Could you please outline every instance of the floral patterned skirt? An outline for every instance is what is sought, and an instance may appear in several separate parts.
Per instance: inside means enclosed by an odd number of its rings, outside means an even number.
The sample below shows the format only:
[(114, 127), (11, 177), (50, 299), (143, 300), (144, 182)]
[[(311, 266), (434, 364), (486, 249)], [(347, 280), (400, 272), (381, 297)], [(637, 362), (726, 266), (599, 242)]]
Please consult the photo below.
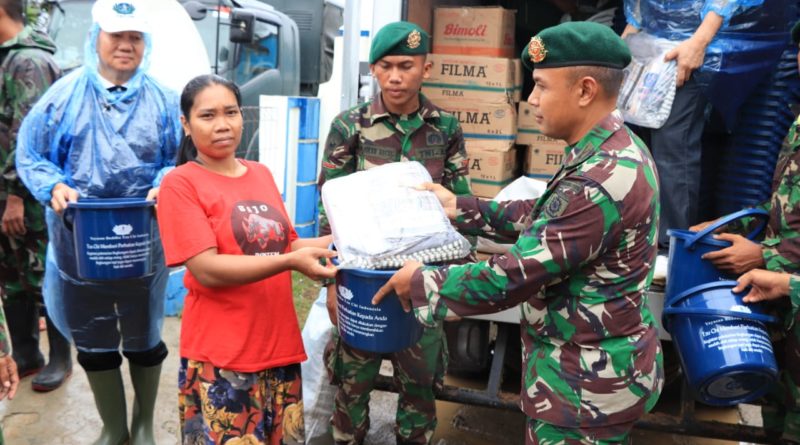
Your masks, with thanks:
[(196, 361), (182, 358), (179, 373), (179, 414), (183, 445), (292, 445), (304, 443), (304, 426), (300, 364), (296, 364), (269, 369), (253, 373), (242, 373), (214, 367), (211, 363)]

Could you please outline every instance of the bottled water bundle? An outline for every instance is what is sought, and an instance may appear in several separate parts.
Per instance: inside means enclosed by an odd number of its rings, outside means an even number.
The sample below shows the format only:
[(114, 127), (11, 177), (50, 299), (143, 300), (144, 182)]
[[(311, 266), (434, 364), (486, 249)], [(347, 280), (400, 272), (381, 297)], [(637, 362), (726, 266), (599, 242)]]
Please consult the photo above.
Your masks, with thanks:
[(327, 181), (322, 187), (322, 200), (332, 230), (341, 268), (380, 269), (398, 269), (406, 260), (414, 260), (426, 263), (436, 263), (455, 260), (467, 256), (470, 251), (470, 243), (453, 228), (436, 196), (432, 192), (416, 190), (415, 186), (425, 182), (431, 182), (431, 176), (419, 162), (399, 162), (385, 165)]

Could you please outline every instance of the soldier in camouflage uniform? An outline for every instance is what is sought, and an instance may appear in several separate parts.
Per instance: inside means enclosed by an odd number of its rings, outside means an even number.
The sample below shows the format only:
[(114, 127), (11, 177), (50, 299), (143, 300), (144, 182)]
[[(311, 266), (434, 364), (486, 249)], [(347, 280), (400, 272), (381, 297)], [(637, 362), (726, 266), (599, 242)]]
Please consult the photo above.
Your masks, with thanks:
[(563, 164), (539, 199), (496, 203), (456, 196), (431, 183), (425, 186), (435, 192), (459, 230), (517, 238), (507, 254), (498, 254), (483, 262), (436, 268), (409, 261), (375, 296), (376, 303), (394, 289), (405, 307), (413, 307), (419, 320), (427, 326), (435, 326), (451, 311), (461, 316), (500, 311), (521, 304), (521, 328), (523, 348), (521, 407), (528, 417), (526, 444), (624, 443), (634, 422), (655, 405), (663, 383), (662, 357), (655, 321), (649, 310), (645, 293), (651, 282), (657, 247), (659, 197), (657, 171), (647, 148), (625, 125), (615, 103), (623, 72), (631, 57), (623, 41), (609, 27), (589, 22), (572, 22), (545, 29), (533, 38), (523, 53), (523, 63), (530, 69), (533, 63), (534, 90), (529, 99), (544, 135), (568, 141)]
[[(731, 246), (705, 255), (718, 268), (734, 274), (741, 274), (756, 268), (762, 268), (770, 271), (800, 274), (800, 116), (791, 127), (779, 154), (772, 182), (772, 194), (770, 198), (756, 207), (769, 212), (769, 218), (764, 238), (756, 243), (739, 234), (751, 231), (757, 222), (752, 218), (745, 218), (725, 228), (731, 232), (716, 235), (719, 240), (731, 242)], [(789, 306), (789, 300), (776, 301), (777, 312), (784, 315), (783, 332), (776, 333), (776, 337), (781, 338), (774, 347), (781, 371), (781, 384), (776, 386), (767, 397), (767, 402), (762, 407), (763, 426), (790, 443), (800, 443), (800, 327), (796, 306)], [(795, 44), (800, 43), (800, 21), (792, 30), (792, 37)], [(690, 228), (696, 231), (701, 230), (712, 222), (709, 221)]]
[(47, 391), (57, 388), (66, 378), (71, 368), (69, 344), (52, 324), (48, 322), (48, 334), (51, 347), (50, 362), (43, 371), (44, 359), (39, 349), (39, 309), (47, 236), (43, 208), (18, 178), (14, 161), (17, 133), (23, 119), (35, 102), (61, 74), (51, 55), (55, 53), (55, 46), (49, 38), (23, 23), (22, 0), (0, 0), (0, 105), (0, 166), (2, 170), (0, 181), (0, 211), (2, 218), (0, 229), (0, 278), (5, 299), (5, 307), (14, 346), (14, 357), (19, 366), (20, 376), (25, 376), (42, 371), (31, 382), (35, 390)]
[[(391, 162), (418, 161), (426, 167), (433, 180), (459, 195), (470, 195), (470, 190), (462, 131), (456, 118), (438, 108), (419, 93), (421, 83), (431, 66), (424, 60), (428, 50), (428, 35), (417, 26), (406, 22), (396, 22), (383, 27), (373, 39), (370, 55), (371, 68), (383, 91), (369, 102), (345, 111), (334, 119), (326, 144), (319, 182), (320, 187), (328, 180)], [(392, 362), (399, 394), (395, 431), (398, 443), (411, 444), (429, 444), (436, 426), (434, 387), (441, 384), (444, 371), (445, 344), (441, 325), (425, 330), (421, 339), (415, 346), (387, 356)], [(325, 360), (332, 383), (338, 385), (333, 416), (333, 435), (337, 444), (362, 444), (369, 427), (369, 396), (381, 364), (382, 355), (359, 350), (346, 345), (335, 333), (326, 348)], [(336, 292), (334, 286), (328, 284), (328, 307), (332, 322), (336, 323)], [(331, 233), (324, 210), (320, 203), (320, 235)]]

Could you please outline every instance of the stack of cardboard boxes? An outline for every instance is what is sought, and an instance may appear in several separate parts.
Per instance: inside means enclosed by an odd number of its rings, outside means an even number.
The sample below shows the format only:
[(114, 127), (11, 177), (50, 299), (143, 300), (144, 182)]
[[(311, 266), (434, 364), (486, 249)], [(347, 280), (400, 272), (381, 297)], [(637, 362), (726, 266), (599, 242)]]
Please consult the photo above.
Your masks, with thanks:
[[(423, 82), (422, 93), (438, 106), (456, 115), (461, 125), (465, 138), (473, 193), (478, 197), (492, 198), (521, 173), (533, 178), (548, 180), (560, 167), (566, 143), (546, 137), (539, 132), (531, 108), (521, 97), (523, 81), (523, 67), (514, 46), (515, 11), (497, 7), (439, 7), (434, 11), (432, 53), (427, 58), (432, 64), (430, 77)], [(519, 113), (516, 105), (519, 101)]]
[(514, 147), (517, 131), (517, 117), (514, 102), (519, 100), (522, 83), (522, 68), (519, 59), (514, 59), (514, 11), (496, 7), (447, 7), (435, 9), (433, 28), (433, 54), (428, 55), (428, 61), (432, 62), (431, 76), (423, 82), (422, 92), (435, 104), (457, 116), (465, 136), (473, 193), (479, 197), (492, 197), (517, 176), (517, 157)]
[(545, 136), (540, 132), (531, 105), (524, 101), (519, 103), (517, 144), (525, 145), (525, 159), (523, 165), (523, 171), (526, 176), (533, 178), (547, 180), (557, 172), (562, 162), (567, 142)]

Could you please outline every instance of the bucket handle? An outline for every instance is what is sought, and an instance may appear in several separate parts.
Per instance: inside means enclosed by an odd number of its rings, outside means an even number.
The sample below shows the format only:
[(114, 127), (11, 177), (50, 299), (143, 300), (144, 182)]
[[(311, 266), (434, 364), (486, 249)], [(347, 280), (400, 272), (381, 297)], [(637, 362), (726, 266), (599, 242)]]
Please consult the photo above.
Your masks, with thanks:
[(670, 315), (698, 315), (731, 317), (757, 321), (764, 323), (776, 324), (778, 321), (776, 317), (769, 315), (754, 313), (747, 313), (727, 310), (708, 308), (666, 308), (663, 312), (663, 316)]
[(688, 238), (685, 245), (686, 249), (692, 249), (694, 244), (703, 238), (712, 233), (719, 228), (724, 226), (733, 221), (750, 216), (756, 217), (761, 219), (760, 223), (751, 233), (747, 234), (747, 238), (752, 240), (762, 232), (768, 222), (769, 214), (765, 210), (754, 208), (743, 209), (720, 218), (716, 221), (694, 235)]
[(63, 210), (62, 215), (62, 220), (65, 227), (69, 232), (73, 232), (74, 226), (74, 216), (75, 208), (68, 206)]

